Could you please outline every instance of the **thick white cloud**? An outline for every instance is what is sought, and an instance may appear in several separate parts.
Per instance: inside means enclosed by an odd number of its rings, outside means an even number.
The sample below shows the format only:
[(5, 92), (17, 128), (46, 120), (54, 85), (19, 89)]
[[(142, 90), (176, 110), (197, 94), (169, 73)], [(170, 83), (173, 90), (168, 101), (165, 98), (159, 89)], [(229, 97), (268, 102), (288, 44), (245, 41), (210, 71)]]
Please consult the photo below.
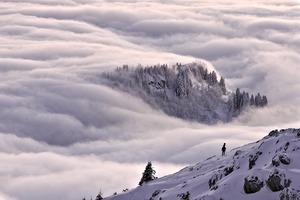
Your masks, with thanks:
[[(298, 1), (288, 0), (231, 2), (220, 0), (212, 2), (202, 1), (121, 1), (81, 0), (37, 1), (6, 0), (0, 4), (0, 140), (0, 199), (16, 200), (39, 199), (75, 199), (95, 197), (100, 188), (106, 195), (136, 186), (147, 161), (152, 160), (159, 176), (171, 173), (187, 164), (193, 164), (213, 155), (220, 153), (220, 148), (225, 141), (229, 149), (258, 140), (271, 130), (300, 126), (300, 66), (300, 5)], [(158, 110), (154, 110), (144, 102), (137, 98), (103, 85), (100, 75), (104, 70), (112, 70), (124, 64), (135, 65), (139, 63), (146, 65), (161, 63), (192, 62), (202, 58), (211, 62), (220, 75), (225, 77), (227, 86), (232, 89), (239, 87), (252, 93), (257, 92), (265, 94), (269, 97), (269, 107), (262, 109), (248, 112), (228, 124), (219, 124), (215, 126), (207, 126), (170, 117)]]

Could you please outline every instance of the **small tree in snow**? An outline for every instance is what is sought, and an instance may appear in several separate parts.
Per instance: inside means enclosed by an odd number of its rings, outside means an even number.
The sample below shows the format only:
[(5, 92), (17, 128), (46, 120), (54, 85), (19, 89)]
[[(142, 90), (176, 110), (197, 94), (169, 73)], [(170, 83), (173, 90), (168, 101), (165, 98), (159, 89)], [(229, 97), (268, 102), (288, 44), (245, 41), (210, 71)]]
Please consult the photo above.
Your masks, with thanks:
[(103, 199), (101, 191), (100, 191), (98, 195), (97, 195), (95, 200), (102, 200)]
[(152, 167), (152, 163), (150, 162), (149, 161), (146, 167), (144, 173), (143, 171), (143, 175), (139, 183), (139, 185), (141, 185), (145, 182), (147, 182), (155, 179), (155, 176), (154, 176), (156, 172)]

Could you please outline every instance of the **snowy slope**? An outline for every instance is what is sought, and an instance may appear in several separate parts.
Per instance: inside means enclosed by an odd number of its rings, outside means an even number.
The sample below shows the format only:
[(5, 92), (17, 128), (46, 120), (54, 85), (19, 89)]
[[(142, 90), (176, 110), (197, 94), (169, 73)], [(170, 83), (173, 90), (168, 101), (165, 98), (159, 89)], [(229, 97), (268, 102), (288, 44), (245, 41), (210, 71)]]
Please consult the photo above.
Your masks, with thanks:
[(149, 200), (147, 199), (157, 200), (161, 199), (166, 200), (171, 200), (182, 199), (182, 194), (190, 193), (190, 199), (197, 200), (224, 200), (241, 199), (245, 200), (249, 199), (294, 199), (300, 199), (300, 129), (287, 129), (279, 131), (275, 130), (270, 132), (269, 135), (258, 141), (232, 150), (225, 156), (213, 156), (204, 161), (193, 166), (189, 166), (174, 174), (151, 181), (125, 193), (110, 197), (105, 198), (105, 200)]

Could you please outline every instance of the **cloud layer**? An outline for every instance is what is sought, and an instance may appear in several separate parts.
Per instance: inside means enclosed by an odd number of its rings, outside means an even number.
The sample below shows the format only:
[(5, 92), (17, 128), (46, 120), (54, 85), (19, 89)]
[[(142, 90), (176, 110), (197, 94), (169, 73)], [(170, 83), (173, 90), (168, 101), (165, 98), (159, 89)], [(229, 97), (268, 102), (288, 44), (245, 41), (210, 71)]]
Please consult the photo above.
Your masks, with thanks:
[[(136, 186), (147, 161), (152, 160), (159, 176), (174, 172), (187, 164), (193, 164), (220, 152), (221, 145), (226, 142), (229, 149), (258, 140), (274, 128), (300, 127), (300, 36), (300, 5), (298, 1), (247, 1), (231, 2), (219, 0), (212, 3), (205, 1), (121, 1), (87, 0), (37, 1), (6, 0), (0, 4), (0, 76), (0, 160), (2, 164), (0, 171), (0, 200), (59, 199), (70, 200), (93, 196), (101, 189), (105, 196), (126, 188), (131, 188)], [(212, 63), (219, 74), (225, 77), (227, 85), (232, 89), (239, 87), (252, 93), (261, 92), (269, 97), (270, 107), (261, 110), (249, 111), (231, 123), (207, 126), (170, 117), (158, 110), (154, 110), (139, 99), (101, 84), (100, 74), (107, 70), (112, 70), (124, 64), (135, 65), (139, 64), (148, 65), (159, 63), (193, 62), (200, 59), (205, 59)]]

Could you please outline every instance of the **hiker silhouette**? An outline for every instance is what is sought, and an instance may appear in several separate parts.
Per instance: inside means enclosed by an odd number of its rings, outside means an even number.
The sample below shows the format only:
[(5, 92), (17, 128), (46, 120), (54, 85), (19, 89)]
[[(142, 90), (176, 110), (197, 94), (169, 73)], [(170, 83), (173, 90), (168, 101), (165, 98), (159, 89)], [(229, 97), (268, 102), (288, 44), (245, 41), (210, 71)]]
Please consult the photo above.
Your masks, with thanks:
[(226, 151), (226, 146), (225, 148), (226, 143), (224, 143), (222, 149), (221, 148), (222, 152), (222, 156), (224, 156)]

